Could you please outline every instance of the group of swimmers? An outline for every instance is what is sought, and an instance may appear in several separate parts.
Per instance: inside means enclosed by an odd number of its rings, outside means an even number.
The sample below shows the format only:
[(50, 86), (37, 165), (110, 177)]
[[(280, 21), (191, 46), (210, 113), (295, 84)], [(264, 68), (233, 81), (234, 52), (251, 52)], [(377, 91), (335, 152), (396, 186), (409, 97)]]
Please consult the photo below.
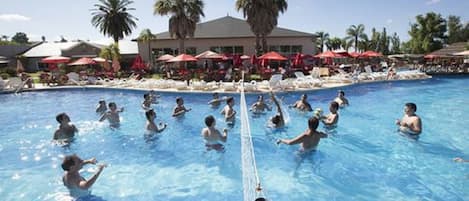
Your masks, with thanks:
[[(328, 134), (316, 130), (321, 122), (327, 127), (333, 127), (338, 123), (339, 117), (338, 111), (340, 107), (344, 107), (349, 105), (349, 101), (345, 97), (344, 91), (340, 90), (336, 98), (329, 103), (329, 115), (322, 115), (322, 111), (318, 109), (314, 110), (314, 115), (307, 120), (307, 129), (297, 136), (291, 139), (278, 139), (276, 144), (285, 144), (289, 145), (300, 144), (301, 151), (308, 152), (316, 149), (321, 138), (326, 138)], [(63, 179), (64, 185), (69, 188), (71, 192), (78, 189), (87, 190), (96, 180), (106, 165), (104, 164), (98, 165), (98, 171), (91, 177), (87, 180), (80, 176), (79, 171), (85, 164), (97, 164), (96, 159), (83, 160), (76, 155), (65, 156), (62, 167), (65, 172)], [(208, 115), (204, 120), (206, 127), (202, 129), (201, 134), (207, 150), (211, 150), (224, 151), (223, 143), (227, 142), (228, 130), (226, 127), (221, 131), (216, 128), (216, 121), (214, 115)], [(419, 135), (422, 131), (422, 126), (420, 117), (415, 114), (417, 109), (415, 103), (406, 103), (405, 105), (403, 118), (395, 121), (400, 131), (412, 135)], [(146, 130), (153, 133), (161, 133), (168, 125), (162, 122), (157, 125), (154, 121), (156, 117), (156, 113), (152, 107), (152, 104), (157, 104), (159, 96), (154, 93), (153, 90), (143, 96), (144, 99), (141, 106), (145, 112), (145, 116), (147, 120), (146, 126)], [(70, 143), (78, 129), (71, 123), (68, 115), (64, 113), (60, 113), (56, 117), (57, 122), (59, 122), (59, 128), (55, 131), (53, 139), (60, 142)], [(96, 113), (101, 115), (99, 121), (108, 120), (111, 127), (116, 128), (120, 126), (119, 113), (123, 112), (124, 108), (118, 109), (116, 103), (110, 102), (107, 106), (105, 100), (100, 100), (96, 108)], [(219, 107), (223, 101), (227, 103), (220, 112), (229, 126), (235, 123), (236, 112), (233, 108), (234, 104), (234, 97), (219, 97), (219, 93), (213, 93), (213, 99), (207, 103), (213, 107)], [(280, 128), (286, 125), (285, 118), (279, 101), (273, 92), (270, 92), (271, 99), (277, 110), (276, 114), (269, 119), (269, 125), (274, 128)], [(251, 105), (250, 111), (255, 114), (262, 114), (266, 110), (272, 111), (271, 105), (265, 103), (263, 95), (259, 95), (257, 101)], [(293, 104), (289, 106), (303, 112), (312, 112), (313, 109), (307, 100), (307, 95), (303, 94), (300, 99)], [(174, 117), (181, 116), (192, 110), (184, 106), (184, 100), (178, 96), (172, 115)]]

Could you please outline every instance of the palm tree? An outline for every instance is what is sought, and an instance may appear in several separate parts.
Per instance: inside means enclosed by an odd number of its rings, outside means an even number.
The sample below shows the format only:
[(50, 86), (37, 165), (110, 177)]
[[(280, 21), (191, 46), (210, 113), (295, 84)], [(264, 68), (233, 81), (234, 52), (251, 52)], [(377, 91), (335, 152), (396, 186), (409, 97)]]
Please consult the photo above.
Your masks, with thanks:
[(288, 6), (286, 0), (237, 0), (235, 6), (238, 11), (242, 10), (244, 17), (246, 18), (249, 25), (256, 38), (256, 53), (259, 54), (260, 50), (260, 44), (259, 40), (262, 40), (262, 52), (268, 52), (266, 37), (271, 33), (273, 29), (277, 26), (279, 13), (284, 13)]
[(204, 11), (203, 13), (204, 4), (202, 0), (157, 0), (154, 5), (154, 14), (165, 15), (171, 15), (169, 22), (169, 32), (171, 37), (175, 36), (175, 38), (179, 40), (179, 53), (185, 53), (185, 48), (184, 44), (186, 37), (193, 37), (196, 29), (196, 25), (200, 20), (201, 16), (204, 17)]
[(340, 49), (342, 42), (342, 40), (341, 39), (337, 37), (332, 37), (334, 38), (330, 38), (326, 43), (326, 47), (327, 45), (328, 50), (335, 50)]
[(156, 39), (156, 37), (155, 35), (151, 33), (150, 29), (143, 29), (138, 38), (138, 40), (144, 42), (144, 43), (148, 43), (148, 49), (149, 63), (152, 64), (153, 64), (153, 61), (151, 47), (151, 41), (154, 39)]
[(322, 53), (324, 49), (324, 45), (328, 42), (329, 37), (329, 33), (321, 31), (320, 32), (316, 32), (317, 37), (319, 40), (319, 52)]
[(93, 26), (97, 27), (104, 35), (112, 37), (115, 43), (118, 43), (119, 40), (132, 33), (132, 28), (133, 30), (136, 26), (135, 20), (139, 20), (127, 12), (136, 9), (127, 7), (134, 2), (130, 0), (99, 0), (100, 4), (93, 4), (97, 8), (92, 10), (92, 22)]
[(363, 24), (358, 24), (360, 25), (352, 25), (346, 30), (346, 34), (349, 36), (345, 37), (348, 39), (346, 40), (353, 41), (354, 43), (354, 47), (356, 52), (357, 51), (359, 40), (359, 38), (363, 38), (365, 28)]

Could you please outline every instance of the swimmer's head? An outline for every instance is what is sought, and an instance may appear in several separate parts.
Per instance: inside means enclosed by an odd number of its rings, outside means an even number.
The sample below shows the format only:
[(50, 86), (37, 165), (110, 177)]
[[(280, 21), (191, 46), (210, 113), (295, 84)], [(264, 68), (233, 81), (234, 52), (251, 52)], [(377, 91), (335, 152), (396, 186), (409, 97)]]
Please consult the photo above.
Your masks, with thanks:
[(216, 92), (215, 93), (214, 92), (212, 96), (214, 97), (212, 98), (218, 98), (219, 96), (220, 95)]
[(234, 98), (233, 97), (229, 97), (226, 101), (227, 104), (234, 104)]
[[(73, 167), (79, 164), (82, 164), (83, 162), (84, 161), (77, 156), (78, 155), (72, 154), (74, 155), (69, 155), (65, 157), (61, 165), (62, 169), (66, 171), (70, 171)], [(79, 168), (81, 168), (80, 166)]]
[(305, 101), (307, 98), (307, 94), (302, 94), (301, 99), (301, 100)]
[(264, 99), (263, 95), (259, 95), (258, 97), (258, 101), (262, 102)]
[(115, 102), (110, 102), (108, 105), (109, 108), (112, 109), (116, 109), (117, 107)]
[(346, 96), (345, 95), (345, 94), (343, 90), (339, 90), (338, 93), (340, 97)]
[(184, 102), (183, 98), (181, 97), (177, 97), (176, 99), (176, 103), (179, 104), (183, 104)]
[(153, 109), (151, 109), (147, 111), (146, 110), (145, 115), (147, 119), (148, 120), (150, 121), (154, 119), (155, 116), (156, 118), (156, 114)]
[(308, 119), (308, 125), (309, 129), (314, 130), (316, 130), (319, 124), (319, 119), (316, 117), (312, 117)]
[(208, 127), (212, 126), (215, 122), (215, 118), (211, 115), (207, 116), (205, 119), (205, 123), (207, 127)]
[(330, 106), (329, 107), (330, 111), (337, 111), (339, 108), (339, 104), (337, 102), (333, 101), (331, 103), (330, 101)]
[(149, 98), (150, 98), (150, 94), (149, 93), (145, 93), (143, 96), (145, 100)]
[(405, 107), (409, 109), (410, 111), (415, 112), (417, 111), (417, 107), (415, 103), (409, 102), (410, 103), (406, 103), (405, 106)]
[(57, 115), (56, 114), (56, 119), (58, 123), (62, 123), (65, 119), (66, 120), (70, 121), (70, 119), (66, 113), (61, 113)]
[(105, 100), (99, 100), (99, 102), (98, 103), (102, 105), (105, 105)]
[(280, 114), (275, 114), (277, 115), (273, 116), (271, 120), (273, 124), (278, 125), (280, 123), (281, 119), (281, 118)]

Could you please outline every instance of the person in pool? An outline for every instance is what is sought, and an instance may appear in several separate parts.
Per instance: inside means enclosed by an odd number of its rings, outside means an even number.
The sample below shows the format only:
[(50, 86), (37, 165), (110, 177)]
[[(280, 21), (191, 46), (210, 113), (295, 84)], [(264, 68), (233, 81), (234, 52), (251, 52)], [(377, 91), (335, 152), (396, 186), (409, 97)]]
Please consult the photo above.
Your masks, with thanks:
[(175, 117), (184, 115), (185, 113), (191, 111), (191, 108), (187, 109), (184, 105), (184, 101), (182, 97), (177, 97), (176, 100), (177, 105), (174, 107), (172, 116)]
[(68, 115), (65, 113), (61, 113), (57, 115), (56, 114), (56, 119), (59, 124), (60, 124), (58, 129), (54, 132), (53, 140), (59, 141), (67, 143), (73, 140), (73, 138), (76, 132), (78, 132), (78, 130), (74, 125), (70, 123), (70, 119)]
[(308, 112), (312, 111), (311, 105), (308, 103), (307, 99), (307, 95), (305, 94), (304, 93), (301, 97), (301, 99), (297, 101), (292, 105), (290, 106), (297, 109), (301, 111)]
[(406, 103), (404, 109), (404, 115), (402, 119), (398, 119), (396, 120), (396, 124), (397, 126), (398, 124), (399, 128), (398, 130), (404, 133), (413, 135), (417, 135), (421, 134), (422, 130), (422, 123), (420, 117), (414, 113), (417, 111), (417, 107), (415, 103)]
[(321, 120), (323, 124), (329, 127), (334, 126), (338, 123), (339, 118), (339, 114), (337, 112), (339, 108), (339, 104), (337, 102), (333, 101), (331, 101), (329, 107), (330, 113), (327, 115), (322, 117)]
[(281, 107), (278, 101), (275, 96), (275, 95), (271, 90), (271, 97), (273, 101), (277, 108), (277, 114), (270, 118), (270, 122), (271, 122), (274, 128), (279, 128), (284, 126), (285, 124), (285, 122), (282, 110), (281, 111)]
[(224, 149), (223, 143), (222, 145), (221, 142), (225, 143), (227, 140), (227, 130), (225, 127), (223, 130), (223, 134), (221, 134), (219, 130), (215, 127), (216, 123), (215, 118), (211, 115), (210, 115), (205, 118), (205, 122), (206, 128), (203, 128), (201, 134), (205, 142), (205, 147), (206, 145), (207, 150), (209, 150), (213, 149), (219, 151), (220, 151)]
[(159, 123), (159, 127), (155, 124), (154, 119), (156, 118), (156, 114), (153, 109), (152, 109), (145, 111), (145, 115), (147, 120), (146, 126), (146, 130), (152, 132), (156, 132), (158, 133), (163, 131), (167, 126), (167, 124), (163, 124), (163, 122), (161, 122)]
[(345, 95), (344, 91), (340, 90), (338, 92), (338, 96), (333, 100), (339, 104), (339, 107), (344, 107), (349, 105), (349, 103), (347, 99), (346, 97), (345, 99)]
[(226, 98), (220, 98), (218, 93), (216, 92), (211, 96), (213, 96), (212, 100), (211, 100), (207, 103), (213, 107), (217, 107), (220, 106), (221, 102), (226, 100)]
[(316, 130), (319, 124), (319, 119), (315, 117), (312, 117), (308, 119), (308, 129), (306, 129), (303, 133), (292, 139), (278, 139), (277, 144), (283, 143), (288, 145), (301, 144), (301, 151), (304, 152), (312, 151), (316, 150), (317, 146), (318, 145), (321, 138), (326, 138), (327, 134), (320, 132)]
[(65, 172), (62, 179), (63, 183), (69, 190), (71, 195), (75, 197), (81, 196), (89, 194), (89, 190), (95, 182), (103, 170), (107, 166), (104, 164), (98, 165), (98, 171), (92, 176), (87, 180), (81, 176), (79, 172), (83, 167), (84, 165), (88, 164), (92, 164), (96, 165), (97, 162), (95, 158), (92, 158), (87, 160), (83, 160), (79, 157), (74, 154), (73, 155), (69, 155), (65, 157), (61, 165), (62, 168)]
[(105, 100), (101, 100), (98, 103), (97, 107), (96, 105), (96, 113), (101, 114), (105, 113), (107, 110), (107, 108)]
[(145, 111), (147, 111), (151, 109), (151, 105), (155, 103), (155, 99), (153, 99), (151, 95), (148, 93), (146, 93), (143, 95), (144, 99), (141, 106)]
[(233, 108), (234, 104), (234, 99), (233, 97), (229, 97), (226, 101), (227, 104), (220, 113), (223, 115), (224, 115), (225, 119), (226, 122), (230, 122), (233, 123), (235, 119), (236, 112)]
[(269, 110), (270, 112), (272, 109), (272, 108), (264, 102), (264, 98), (263, 95), (259, 95), (257, 101), (253, 104), (252, 105), (250, 109), (253, 113), (261, 113), (265, 111), (265, 109)]
[(108, 105), (109, 107), (109, 111), (105, 112), (101, 117), (99, 120), (100, 121), (108, 120), (110, 124), (110, 126), (115, 128), (119, 127), (120, 123), (120, 118), (119, 113), (123, 112), (124, 110), (124, 108), (120, 108), (120, 110), (118, 110), (116, 105), (114, 102), (110, 102)]

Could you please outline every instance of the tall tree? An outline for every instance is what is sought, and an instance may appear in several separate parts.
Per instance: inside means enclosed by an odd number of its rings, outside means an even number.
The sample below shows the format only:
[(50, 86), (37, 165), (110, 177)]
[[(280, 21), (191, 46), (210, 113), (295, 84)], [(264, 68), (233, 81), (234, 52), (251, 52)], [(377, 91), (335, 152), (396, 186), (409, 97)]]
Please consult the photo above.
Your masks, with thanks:
[(1, 38), (3, 41), (8, 41), (8, 36), (6, 35), (2, 35)]
[(279, 14), (285, 12), (288, 6), (287, 1), (285, 0), (236, 0), (235, 6), (238, 11), (242, 10), (244, 18), (246, 18), (249, 25), (256, 38), (256, 53), (259, 54), (260, 52), (260, 39), (262, 42), (262, 51), (267, 52), (268, 48), (266, 38), (272, 31), (277, 25), (278, 21)]
[(322, 31), (318, 32), (316, 32), (317, 38), (318, 39), (317, 43), (320, 54), (321, 53), (324, 51), (324, 46), (328, 41), (329, 37), (329, 33)]
[(371, 42), (366, 34), (363, 33), (360, 37), (358, 43), (358, 50), (362, 52), (366, 51), (371, 50)]
[(380, 40), (381, 34), (379, 32), (378, 33), (374, 27), (372, 29), (370, 42), (369, 46), (371, 50), (378, 51), (379, 49)]
[(12, 42), (15, 42), (20, 44), (24, 44), (28, 43), (29, 38), (28, 38), (26, 34), (22, 32), (17, 32), (11, 39)]
[(148, 43), (148, 53), (149, 63), (152, 64), (153, 64), (153, 58), (151, 48), (151, 41), (154, 39), (156, 39), (156, 36), (153, 34), (152, 33), (150, 29), (143, 29), (138, 38), (138, 40), (144, 42), (144, 43)]
[(389, 45), (390, 37), (387, 36), (386, 28), (383, 28), (383, 30), (380, 35), (380, 38), (378, 48), (378, 52), (380, 52), (385, 55), (388, 55), (389, 53)]
[(416, 16), (416, 23), (411, 24), (411, 28), (409, 32), (410, 38), (406, 45), (408, 47), (409, 53), (422, 54), (431, 52), (442, 48), (443, 44), (446, 39), (445, 33), (447, 29), (446, 24), (446, 20), (439, 14), (433, 13), (435, 12), (431, 12), (424, 15), (420, 15)]
[(133, 29), (136, 28), (136, 20), (139, 20), (132, 15), (128, 12), (136, 9), (127, 7), (134, 2), (130, 0), (99, 0), (100, 4), (94, 4), (95, 9), (92, 9), (92, 24), (102, 32), (106, 36), (112, 37), (115, 43), (118, 44), (118, 41), (126, 36), (131, 34)]
[(395, 33), (391, 36), (390, 41), (392, 45), (392, 46), (390, 54), (397, 54), (401, 53), (400, 40), (400, 39), (396, 32), (393, 32)]
[(349, 51), (349, 50), (352, 45), (352, 41), (347, 40), (347, 38), (343, 38), (342, 40), (341, 38), (341, 46), (344, 50)]
[(447, 24), (448, 34), (448, 38), (447, 43), (450, 44), (452, 43), (464, 41), (463, 38), (464, 33), (463, 26), (460, 21), (460, 17), (451, 15), (448, 18)]
[(332, 37), (334, 38), (331, 38), (326, 42), (328, 50), (336, 50), (341, 48), (342, 41), (341, 39), (337, 37)]
[(351, 25), (346, 31), (347, 37), (346, 37), (349, 41), (353, 41), (354, 42), (354, 46), (356, 52), (358, 49), (359, 38), (360, 38), (364, 37), (364, 33), (365, 27), (363, 24), (358, 24), (360, 25)]
[(200, 22), (201, 16), (204, 17), (204, 11), (203, 13), (204, 4), (202, 0), (157, 0), (154, 5), (154, 14), (165, 15), (171, 15), (169, 22), (169, 32), (171, 37), (175, 37), (179, 42), (179, 53), (185, 53), (185, 47), (184, 42), (187, 37), (193, 37), (195, 32), (197, 23)]

